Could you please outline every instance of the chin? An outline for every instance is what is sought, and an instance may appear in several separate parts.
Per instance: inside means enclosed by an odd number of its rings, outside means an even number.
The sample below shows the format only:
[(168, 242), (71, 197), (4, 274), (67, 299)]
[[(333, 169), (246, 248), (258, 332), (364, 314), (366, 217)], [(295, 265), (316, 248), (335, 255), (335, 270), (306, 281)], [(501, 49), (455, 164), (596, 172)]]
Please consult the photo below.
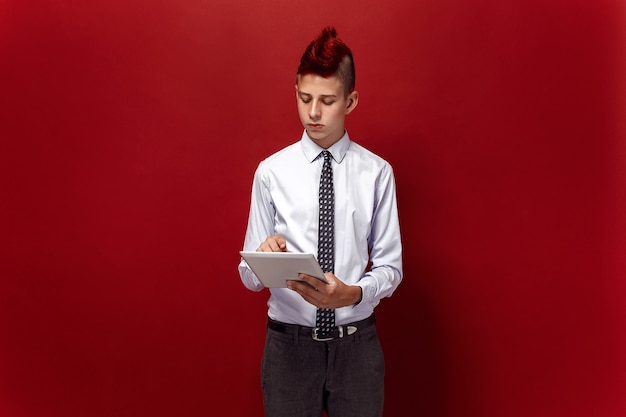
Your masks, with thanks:
[(326, 135), (318, 131), (311, 131), (307, 129), (307, 133), (310, 139), (317, 141), (325, 139)]

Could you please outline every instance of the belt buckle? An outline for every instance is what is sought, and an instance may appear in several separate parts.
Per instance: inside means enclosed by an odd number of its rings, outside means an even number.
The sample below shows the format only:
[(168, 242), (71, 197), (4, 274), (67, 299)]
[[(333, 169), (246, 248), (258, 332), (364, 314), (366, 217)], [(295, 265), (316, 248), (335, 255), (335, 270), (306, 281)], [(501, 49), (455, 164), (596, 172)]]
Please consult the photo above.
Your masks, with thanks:
[[(336, 327), (338, 331), (338, 338), (342, 338), (346, 335), (352, 335), (357, 331), (357, 327), (349, 325), (348, 326), (340, 325)], [(312, 329), (312, 338), (317, 341), (329, 341), (334, 339), (334, 337), (323, 338), (318, 336), (319, 329), (321, 328), (317, 327)], [(345, 327), (345, 332), (343, 331)]]
[(320, 328), (318, 327), (314, 328), (313, 327), (312, 336), (313, 340), (320, 341), (329, 341), (335, 339), (332, 337), (323, 338), (318, 336), (318, 332), (320, 331)]

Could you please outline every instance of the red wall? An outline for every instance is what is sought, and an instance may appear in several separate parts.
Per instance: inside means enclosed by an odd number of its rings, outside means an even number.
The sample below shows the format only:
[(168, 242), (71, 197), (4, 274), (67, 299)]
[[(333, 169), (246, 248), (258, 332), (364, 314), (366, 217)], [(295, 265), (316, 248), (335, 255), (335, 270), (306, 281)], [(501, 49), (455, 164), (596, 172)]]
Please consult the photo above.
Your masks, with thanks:
[(379, 307), (380, 332), (387, 359), (387, 417), (411, 415), (445, 417), (589, 416), (616, 417), (626, 416), (626, 282), (626, 183), (626, 100), (626, 8), (621, 0), (567, 1), (528, 0), (351, 2), (145, 1), (0, 1), (0, 237), (0, 415), (10, 417), (260, 416), (259, 364), (263, 342), (266, 293), (250, 293), (241, 285), (236, 269), (246, 223), (252, 174), (259, 160), (301, 135), (293, 94), (294, 73), (305, 44), (325, 25), (333, 23), (355, 54), (360, 105), (347, 121), (352, 137), (389, 160), (396, 170), (405, 255), (405, 282)]

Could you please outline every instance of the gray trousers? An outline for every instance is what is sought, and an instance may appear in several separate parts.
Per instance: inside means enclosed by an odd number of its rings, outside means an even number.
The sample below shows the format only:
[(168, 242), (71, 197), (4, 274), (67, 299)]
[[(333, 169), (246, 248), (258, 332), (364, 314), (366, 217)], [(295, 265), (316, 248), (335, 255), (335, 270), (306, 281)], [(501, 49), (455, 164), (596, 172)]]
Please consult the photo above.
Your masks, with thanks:
[(296, 334), (287, 334), (268, 328), (262, 362), (261, 377), (264, 399), (265, 417), (321, 417), (324, 409), (329, 417), (382, 417), (384, 394), (384, 357), (374, 324), (351, 335), (325, 342), (314, 340), (310, 337)]

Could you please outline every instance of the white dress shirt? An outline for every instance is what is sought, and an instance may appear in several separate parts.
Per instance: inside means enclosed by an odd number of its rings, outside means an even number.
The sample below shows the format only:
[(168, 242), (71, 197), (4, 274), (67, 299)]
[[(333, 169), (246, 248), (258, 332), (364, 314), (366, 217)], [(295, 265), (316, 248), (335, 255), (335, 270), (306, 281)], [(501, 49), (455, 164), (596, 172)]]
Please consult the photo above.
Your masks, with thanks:
[[(383, 159), (351, 140), (347, 133), (331, 147), (335, 200), (335, 275), (346, 284), (362, 287), (362, 301), (355, 305), (336, 309), (336, 325), (342, 325), (369, 317), (382, 298), (390, 296), (402, 280), (402, 248), (397, 209), (395, 181), (391, 165)], [(288, 146), (260, 162), (254, 176), (249, 216), (243, 250), (254, 252), (269, 235), (282, 234), (286, 239), (288, 251), (317, 254), (319, 205), (318, 194), (323, 158), (320, 153), (324, 150), (310, 139), (305, 130), (300, 141)], [(317, 308), (295, 292), (286, 288), (271, 288), (268, 303), (268, 316), (282, 322), (314, 327)], [(243, 284), (250, 290), (261, 291), (264, 287), (242, 259), (238, 268)]]

